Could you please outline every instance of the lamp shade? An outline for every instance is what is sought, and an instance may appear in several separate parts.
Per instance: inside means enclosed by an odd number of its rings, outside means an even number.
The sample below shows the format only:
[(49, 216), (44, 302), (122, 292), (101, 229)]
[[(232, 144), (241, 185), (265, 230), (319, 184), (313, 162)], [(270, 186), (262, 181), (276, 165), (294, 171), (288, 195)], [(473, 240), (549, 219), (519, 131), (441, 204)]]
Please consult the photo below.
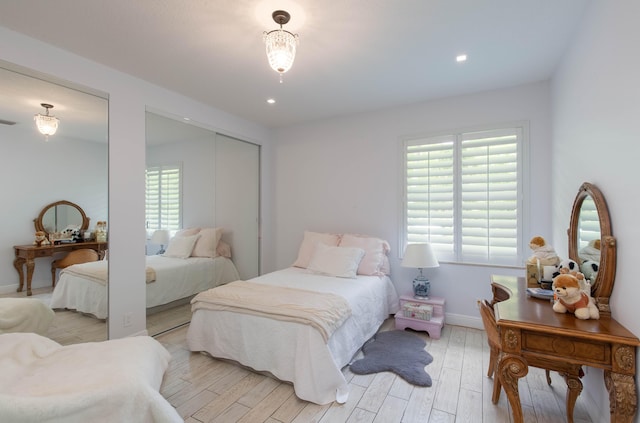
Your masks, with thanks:
[(402, 267), (421, 268), (430, 268), (439, 267), (439, 263), (429, 243), (417, 243), (415, 244), (408, 244), (405, 250), (405, 254), (401, 264)]
[(161, 245), (161, 246), (166, 245), (169, 243), (170, 238), (170, 234), (169, 230), (159, 229), (160, 230), (155, 230), (150, 240), (152, 244)]

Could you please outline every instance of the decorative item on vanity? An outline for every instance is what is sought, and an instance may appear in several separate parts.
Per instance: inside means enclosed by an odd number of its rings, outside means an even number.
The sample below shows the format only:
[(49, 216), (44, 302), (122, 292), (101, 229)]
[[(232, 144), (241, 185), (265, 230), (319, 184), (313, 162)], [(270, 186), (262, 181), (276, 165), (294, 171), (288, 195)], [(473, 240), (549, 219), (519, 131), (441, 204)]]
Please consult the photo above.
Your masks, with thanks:
[(38, 247), (49, 244), (49, 242), (44, 231), (36, 231), (35, 234), (34, 244)]
[(263, 33), (263, 37), (266, 47), (266, 52), (271, 68), (280, 74), (280, 83), (283, 83), (283, 74), (287, 72), (291, 67), (295, 58), (296, 50), (299, 40), (298, 35), (285, 30), (282, 27), (284, 24), (288, 23), (291, 17), (289, 13), (283, 10), (277, 10), (272, 13), (272, 17), (275, 22), (281, 26), (278, 29)]
[(54, 107), (52, 104), (41, 103), (41, 106), (45, 108), (46, 111), (44, 115), (39, 113), (34, 116), (34, 120), (36, 124), (37, 128), (41, 134), (45, 135), (45, 141), (48, 141), (48, 137), (55, 134), (58, 128), (59, 119), (54, 116), (49, 114), (49, 110)]
[(558, 313), (573, 313), (579, 319), (585, 320), (588, 319), (599, 319), (599, 311), (594, 300), (591, 296), (591, 285), (585, 282), (583, 273), (575, 272), (570, 273), (564, 273), (555, 277), (553, 281), (553, 289), (556, 299), (553, 306), (553, 310)]
[(548, 245), (545, 239), (540, 236), (534, 236), (530, 241), (529, 246), (533, 252), (526, 262), (528, 287), (537, 287), (540, 285), (546, 289), (550, 289), (552, 280), (552, 275), (561, 260), (552, 246)]
[(97, 221), (96, 223), (95, 236), (97, 242), (106, 242), (107, 240), (107, 222), (105, 221)]
[(154, 231), (150, 240), (151, 244), (160, 245), (160, 250), (155, 254), (164, 254), (165, 252), (164, 245), (168, 245), (170, 238), (170, 234), (169, 230), (161, 229)]
[(407, 244), (402, 262), (402, 267), (410, 267), (419, 269), (419, 274), (413, 281), (413, 285), (414, 297), (424, 299), (428, 298), (430, 289), (430, 281), (423, 274), (422, 269), (440, 267), (437, 259), (431, 248), (430, 244), (426, 243)]

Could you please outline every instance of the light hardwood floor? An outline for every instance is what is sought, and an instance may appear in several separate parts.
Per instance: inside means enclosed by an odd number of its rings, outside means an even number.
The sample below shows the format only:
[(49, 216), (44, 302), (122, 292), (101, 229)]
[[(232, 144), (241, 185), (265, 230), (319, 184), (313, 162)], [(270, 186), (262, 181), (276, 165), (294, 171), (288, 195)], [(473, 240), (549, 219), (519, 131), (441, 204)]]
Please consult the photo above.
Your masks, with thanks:
[[(251, 371), (234, 364), (212, 358), (206, 354), (190, 352), (186, 345), (187, 325), (156, 337), (171, 353), (173, 357), (161, 388), (161, 393), (178, 411), (188, 423), (206, 422), (323, 423), (349, 423), (364, 422), (387, 423), (400, 422), (409, 423), (444, 422), (497, 423), (513, 421), (504, 391), (497, 406), (491, 402), (493, 380), (486, 377), (489, 353), (484, 331), (456, 326), (446, 325), (440, 340), (432, 340), (423, 332), (414, 332), (427, 341), (426, 349), (435, 359), (425, 368), (434, 381), (432, 387), (414, 387), (392, 373), (382, 373), (364, 376), (352, 374), (347, 367), (343, 371), (350, 385), (350, 399), (343, 405), (335, 403), (322, 406), (300, 400), (295, 396), (291, 385)], [(547, 385), (543, 370), (531, 368), (528, 375), (520, 381), (520, 392), (526, 423), (545, 423), (566, 422), (564, 403), (566, 387), (564, 380), (557, 373), (552, 373), (552, 386)], [(592, 422), (587, 413), (584, 395), (580, 395), (573, 417), (576, 423)], [(393, 330), (393, 318), (383, 324), (382, 330)]]

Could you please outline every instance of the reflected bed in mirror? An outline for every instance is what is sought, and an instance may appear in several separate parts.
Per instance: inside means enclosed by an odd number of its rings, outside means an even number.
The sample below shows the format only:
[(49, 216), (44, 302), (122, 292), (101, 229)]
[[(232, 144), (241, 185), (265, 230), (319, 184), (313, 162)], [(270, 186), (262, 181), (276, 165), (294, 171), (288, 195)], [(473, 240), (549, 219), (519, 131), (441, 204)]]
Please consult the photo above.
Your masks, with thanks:
[[(616, 240), (612, 233), (611, 224), (608, 208), (603, 194), (595, 185), (585, 182), (581, 186), (573, 204), (569, 229), (569, 258), (577, 262), (586, 276), (592, 279), (592, 294), (595, 299), (601, 314), (610, 314), (609, 298), (614, 287), (616, 267)], [(597, 265), (594, 272), (593, 264)]]

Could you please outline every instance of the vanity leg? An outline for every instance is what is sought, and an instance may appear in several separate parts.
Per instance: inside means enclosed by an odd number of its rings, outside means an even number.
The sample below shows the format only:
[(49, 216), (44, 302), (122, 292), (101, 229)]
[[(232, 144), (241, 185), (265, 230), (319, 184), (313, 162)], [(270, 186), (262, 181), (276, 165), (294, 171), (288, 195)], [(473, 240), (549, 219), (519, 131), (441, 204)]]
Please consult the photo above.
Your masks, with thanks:
[(582, 390), (583, 386), (578, 375), (563, 374), (565, 380), (567, 385), (566, 405), (567, 419), (568, 423), (574, 423), (573, 414), (576, 401)]
[(609, 393), (610, 409), (610, 419), (611, 423), (633, 423), (637, 408), (637, 401), (636, 384), (633, 376), (617, 373), (607, 370), (604, 374), (605, 385)]
[(31, 296), (32, 294), (31, 286), (33, 274), (35, 266), (35, 262), (31, 259), (27, 259), (26, 262), (27, 273), (26, 276), (26, 280), (27, 296)]
[(513, 419), (513, 423), (523, 423), (524, 421), (518, 387), (518, 380), (528, 374), (528, 365), (522, 357), (506, 354), (501, 354), (499, 360), (497, 374), (501, 384), (504, 389), (512, 409)]
[(24, 284), (24, 277), (23, 266), (26, 260), (24, 258), (16, 257), (13, 263), (14, 267), (18, 273), (19, 277), (19, 286), (17, 290), (17, 292), (22, 292), (22, 291)]

